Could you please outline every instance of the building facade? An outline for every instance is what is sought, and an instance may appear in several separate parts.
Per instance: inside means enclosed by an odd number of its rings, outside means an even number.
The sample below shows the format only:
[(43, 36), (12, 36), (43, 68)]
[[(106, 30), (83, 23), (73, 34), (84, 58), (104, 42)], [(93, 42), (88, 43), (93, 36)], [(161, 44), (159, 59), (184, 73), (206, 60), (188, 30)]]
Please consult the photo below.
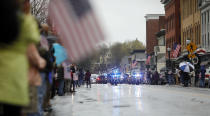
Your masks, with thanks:
[(164, 14), (148, 14), (145, 16), (146, 20), (146, 51), (148, 55), (154, 54), (154, 45), (155, 47), (158, 43), (157, 38), (156, 40), (156, 35), (155, 35), (158, 31), (159, 33), (159, 20), (160, 16), (164, 16)]
[(165, 37), (165, 29), (162, 29), (156, 34), (158, 42), (158, 46), (155, 46), (154, 50), (156, 54), (155, 53), (156, 60), (155, 58), (156, 62), (155, 60), (156, 64), (156, 69), (160, 74), (160, 70), (165, 67), (166, 67), (166, 60), (165, 55), (166, 57), (166, 52)]
[(209, 53), (210, 51), (210, 34), (209, 36), (210, 32), (210, 18), (209, 20), (210, 16), (210, 0), (198, 0), (198, 6), (201, 12), (201, 39), (202, 37), (201, 42), (201, 47), (206, 49)]
[(181, 18), (181, 42), (182, 52), (185, 51), (186, 51), (186, 40), (190, 40), (198, 46), (200, 46), (201, 42), (201, 22), (200, 11), (198, 7), (198, 0), (180, 0)]
[[(168, 48), (168, 47), (172, 49), (173, 49), (175, 44), (180, 44), (181, 42), (181, 36), (180, 32), (181, 34), (180, 27), (180, 0), (161, 0), (161, 3), (164, 4), (165, 10), (165, 16), (166, 24), (165, 22), (166, 30), (165, 34), (166, 44), (166, 48)], [(166, 57), (168, 56), (167, 54)]]
[[(143, 50), (133, 50), (131, 53), (131, 61), (133, 61), (135, 60), (137, 63), (135, 67), (130, 67), (132, 68), (130, 69), (135, 69), (136, 68), (140, 70), (145, 70), (146, 67), (145, 64), (146, 59), (145, 50), (141, 49)], [(134, 62), (131, 62), (131, 66), (132, 66), (132, 63)]]

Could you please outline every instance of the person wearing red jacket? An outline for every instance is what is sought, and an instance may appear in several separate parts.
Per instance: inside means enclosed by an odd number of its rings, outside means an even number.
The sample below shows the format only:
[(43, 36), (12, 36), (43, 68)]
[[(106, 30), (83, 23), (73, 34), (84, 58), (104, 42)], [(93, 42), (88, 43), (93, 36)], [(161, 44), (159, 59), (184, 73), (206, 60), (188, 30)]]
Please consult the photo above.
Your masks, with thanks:
[(90, 80), (91, 74), (89, 70), (88, 69), (85, 75), (85, 79), (87, 87), (88, 89), (88, 85), (89, 85), (91, 89), (91, 81)]

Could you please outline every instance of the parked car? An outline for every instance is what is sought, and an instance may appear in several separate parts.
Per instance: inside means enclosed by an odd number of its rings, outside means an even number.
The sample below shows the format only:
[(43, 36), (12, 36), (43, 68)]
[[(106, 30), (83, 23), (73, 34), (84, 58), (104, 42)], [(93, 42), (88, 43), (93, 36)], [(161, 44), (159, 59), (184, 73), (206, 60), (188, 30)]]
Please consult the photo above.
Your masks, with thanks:
[(96, 80), (99, 75), (97, 74), (91, 74), (91, 78), (89, 79), (91, 79), (91, 83), (94, 84), (96, 83)]
[(103, 75), (101, 75), (96, 78), (96, 83), (99, 84), (106, 84), (107, 82), (107, 77)]

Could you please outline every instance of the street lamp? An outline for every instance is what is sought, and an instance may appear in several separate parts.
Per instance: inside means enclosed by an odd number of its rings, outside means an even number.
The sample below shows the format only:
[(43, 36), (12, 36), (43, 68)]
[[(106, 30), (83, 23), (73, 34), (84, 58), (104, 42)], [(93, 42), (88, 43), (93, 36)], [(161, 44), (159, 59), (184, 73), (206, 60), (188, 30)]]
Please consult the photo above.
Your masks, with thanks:
[(170, 61), (170, 56), (171, 48), (169, 46), (167, 49), (168, 53), (169, 63), (169, 68), (171, 64)]

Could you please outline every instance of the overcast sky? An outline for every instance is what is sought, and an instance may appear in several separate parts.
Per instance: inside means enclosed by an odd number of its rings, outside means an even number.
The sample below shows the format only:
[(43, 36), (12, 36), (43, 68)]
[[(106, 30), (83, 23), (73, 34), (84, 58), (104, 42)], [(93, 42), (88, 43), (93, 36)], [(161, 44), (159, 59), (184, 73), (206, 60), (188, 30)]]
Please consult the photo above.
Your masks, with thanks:
[(122, 42), (128, 40), (133, 40), (136, 38), (141, 41), (145, 44), (146, 42), (146, 21), (144, 17), (147, 14), (164, 14), (164, 7), (160, 2), (160, 0), (92, 0), (93, 5), (98, 16), (105, 30), (107, 41), (109, 43), (117, 42), (118, 41)]

